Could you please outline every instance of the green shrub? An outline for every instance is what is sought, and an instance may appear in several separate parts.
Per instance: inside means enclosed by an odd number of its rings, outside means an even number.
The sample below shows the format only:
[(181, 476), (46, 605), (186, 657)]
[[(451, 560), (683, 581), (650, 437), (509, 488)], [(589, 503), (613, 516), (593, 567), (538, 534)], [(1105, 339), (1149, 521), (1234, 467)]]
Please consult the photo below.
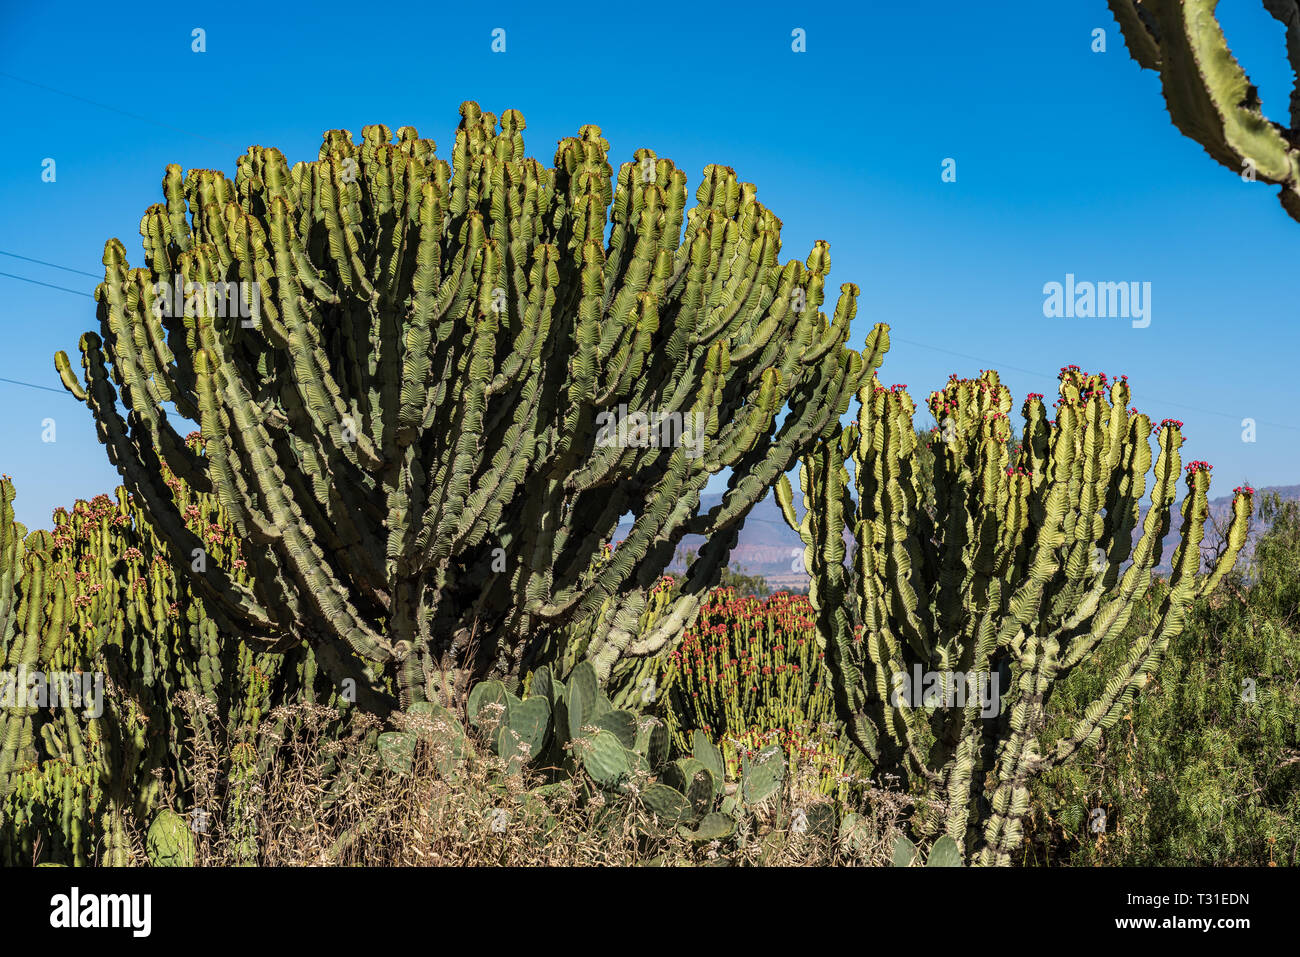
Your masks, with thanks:
[[(1027, 860), (1042, 863), (1150, 865), (1293, 865), (1300, 861), (1300, 630), (1297, 626), (1300, 597), (1300, 505), (1270, 496), (1263, 500), (1260, 520), (1271, 524), (1246, 568), (1230, 574), (1216, 592), (1197, 602), (1186, 630), (1173, 643), (1156, 679), (1123, 720), (1105, 735), (1095, 760), (1052, 772), (1036, 787), (1041, 809)], [(1083, 704), (1097, 693), (1098, 671), (1082, 670), (1061, 686), (1056, 700), (1063, 724), (1077, 717)], [(1121, 654), (1127, 640), (1123, 637), (1097, 651), (1103, 666)], [(1149, 601), (1129, 630), (1145, 628), (1159, 595)]]

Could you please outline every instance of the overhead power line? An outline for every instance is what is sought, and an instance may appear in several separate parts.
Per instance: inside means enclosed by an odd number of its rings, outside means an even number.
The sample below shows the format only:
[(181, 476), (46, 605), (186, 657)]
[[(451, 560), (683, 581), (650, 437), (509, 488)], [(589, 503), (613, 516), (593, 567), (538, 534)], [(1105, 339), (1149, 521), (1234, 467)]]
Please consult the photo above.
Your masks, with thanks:
[(61, 90), (5, 72), (0, 71), (0, 76), (23, 84), (107, 110), (158, 127), (180, 133), (240, 151), (242, 148), (226, 142), (161, 122), (154, 118), (131, 112), (100, 102)]
[(85, 296), (93, 299), (93, 294), (85, 292), (84, 290), (79, 290), (44, 282), (5, 272), (0, 272), (0, 276), (17, 280), (82, 296)]
[(53, 263), (0, 250), (0, 255), (22, 260), (46, 266), (64, 271), (75, 273), (97, 279), (102, 279), (101, 275)]
[[(1043, 379), (1055, 380), (1055, 376), (1009, 364), (941, 347), (895, 335), (891, 329), (890, 339), (904, 344), (986, 364), (990, 368), (1013, 371)], [(1193, 406), (1178, 402), (1156, 398), (1152, 401), (1161, 405), (1229, 419), (1238, 419), (1235, 414)], [(93, 294), (0, 271), (1, 276), (92, 298)], [(0, 250), (0, 255), (11, 257), (66, 271), (99, 278), (85, 271)], [(1257, 424), (1288, 431), (1300, 431), (1300, 426), (1256, 420)], [(0, 380), (22, 385), (28, 384), (8, 379)]]
[(23, 386), (30, 388), (53, 392), (70, 397), (73, 397), (66, 390), (8, 378), (0, 377), (0, 382)]

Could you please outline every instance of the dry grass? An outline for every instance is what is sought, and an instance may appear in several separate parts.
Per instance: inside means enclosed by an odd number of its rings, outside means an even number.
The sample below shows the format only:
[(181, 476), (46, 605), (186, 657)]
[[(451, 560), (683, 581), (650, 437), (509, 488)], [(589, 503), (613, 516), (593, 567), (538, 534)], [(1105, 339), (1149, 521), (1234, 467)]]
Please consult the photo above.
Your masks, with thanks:
[[(421, 738), (410, 773), (399, 774), (383, 769), (374, 743), (380, 729), (373, 719), (354, 717), (345, 736), (337, 737), (338, 713), (318, 706), (301, 706), (273, 713), (256, 740), (225, 749), (199, 745), (193, 756), (194, 808), (177, 807), (195, 822), (198, 864), (206, 866), (426, 865), (599, 866), (732, 864), (779, 866), (888, 865), (903, 820), (905, 799), (891, 791), (868, 789), (855, 809), (860, 818), (852, 831), (817, 836), (805, 825), (807, 808), (826, 799), (816, 792), (813, 770), (788, 777), (782, 792), (740, 817), (736, 835), (724, 842), (696, 845), (649, 814), (635, 796), (650, 779), (632, 780), (621, 795), (602, 795), (570, 780), (548, 786), (539, 772), (504, 776), (504, 762), (477, 740), (468, 754), (454, 758), (430, 725), (437, 719), (409, 716), (398, 719)], [(281, 737), (272, 727), (292, 728)]]

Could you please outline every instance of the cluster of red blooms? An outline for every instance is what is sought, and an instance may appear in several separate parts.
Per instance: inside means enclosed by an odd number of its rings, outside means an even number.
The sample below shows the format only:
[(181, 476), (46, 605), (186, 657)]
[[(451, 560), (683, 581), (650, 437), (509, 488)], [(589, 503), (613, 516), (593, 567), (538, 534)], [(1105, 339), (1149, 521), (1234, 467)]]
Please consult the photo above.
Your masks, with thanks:
[(1234, 489), (1234, 494), (1244, 494), (1252, 496), (1255, 494), (1255, 489), (1247, 484)]
[(88, 501), (78, 500), (73, 507), (73, 513), (83, 517), (88, 520), (97, 522), (113, 514), (116, 510), (116, 505), (107, 495), (101, 494)]
[(752, 730), (738, 737), (733, 736), (733, 740), (738, 740), (739, 746), (738, 753), (751, 760), (762, 751), (774, 745), (778, 746), (788, 754), (796, 753), (804, 757), (811, 757), (822, 753), (823, 749), (809, 739), (806, 733), (797, 729), (776, 728), (765, 732)]
[(1005, 473), (1009, 476), (1023, 476), (1028, 477), (1032, 475), (1032, 472), (1022, 466), (1017, 465), (1015, 466), (1008, 466)]
[(73, 505), (72, 514), (82, 518), (79, 534), (74, 534), (74, 529), (68, 512), (61, 508), (55, 510), (53, 516), (55, 524), (52, 532), (53, 546), (71, 548), (77, 540), (89, 541), (91, 537), (91, 526), (101, 522), (107, 518), (116, 527), (122, 527), (130, 524), (130, 517), (118, 512), (116, 503), (102, 493), (89, 501), (79, 500)]
[(737, 597), (731, 588), (714, 589), (693, 627), (686, 632), (679, 646), (669, 655), (667, 687), (678, 686), (677, 700), (687, 707), (678, 720), (683, 727), (695, 727), (711, 734), (726, 732), (738, 733), (756, 727), (754, 719), (759, 709), (770, 715), (800, 712), (807, 718), (810, 697), (820, 690), (819, 660), (823, 653), (816, 650), (812, 605), (806, 596), (779, 592), (765, 600)]
[(945, 401), (945, 396), (943, 392), (937, 391), (931, 394), (929, 398), (928, 403), (933, 413), (937, 418), (940, 412), (950, 412), (955, 411), (958, 407), (958, 403), (956, 399)]
[(1203, 471), (1208, 472), (1212, 470), (1212, 466), (1210, 463), (1203, 461), (1193, 461), (1186, 466), (1185, 470), (1190, 473), (1199, 472)]

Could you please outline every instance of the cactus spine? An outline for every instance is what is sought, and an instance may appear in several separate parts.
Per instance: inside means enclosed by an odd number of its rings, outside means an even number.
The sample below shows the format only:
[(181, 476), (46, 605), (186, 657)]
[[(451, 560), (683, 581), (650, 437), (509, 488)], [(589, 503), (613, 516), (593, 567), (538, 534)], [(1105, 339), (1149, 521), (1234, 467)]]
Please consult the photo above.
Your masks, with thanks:
[[(859, 419), (807, 456), (800, 474), (806, 512), (797, 519), (788, 479), (777, 487), (782, 510), (801, 535), (838, 710), (856, 744), (884, 771), (898, 775), (925, 796), (915, 823), (924, 838), (943, 830), (977, 863), (1006, 864), (1018, 846), (1032, 776), (1073, 758), (1120, 718), (1184, 624), (1189, 603), (1230, 569), (1245, 541), (1252, 504), (1251, 489), (1237, 490), (1226, 550), (1209, 576), (1199, 576), (1210, 475), (1206, 463), (1188, 464), (1180, 534), (1168, 589), (1152, 631), (1134, 638), (1124, 661), (1074, 728), (1057, 741), (1040, 741), (1052, 686), (1088, 659), (1100, 642), (1118, 639), (1151, 583), (1170, 524), (1180, 467), (1181, 423), (1168, 419), (1154, 429), (1160, 449), (1152, 471), (1151, 423), (1129, 405), (1129, 385), (1070, 367), (1062, 370), (1054, 420), (1037, 394), (1023, 404), (1023, 434), (1012, 443), (1010, 393), (992, 371), (970, 380), (953, 379), (928, 401), (939, 427), (932, 442), (934, 508), (924, 508), (920, 447), (913, 426), (914, 403), (904, 388), (870, 383), (859, 392)], [(996, 719), (983, 720), (977, 695), (956, 696), (957, 674), (1004, 674)], [(918, 701), (901, 682), (917, 672), (937, 674), (944, 683), (938, 700)], [(850, 579), (843, 533), (847, 527), (856, 541)], [(1140, 516), (1151, 471), (1150, 508)], [(940, 821), (931, 807), (947, 807)]]
[[(524, 156), (523, 116), (511, 109), (498, 118), (467, 101), (448, 164), (411, 127), (366, 126), (359, 144), (345, 130), (327, 132), (317, 160), (290, 166), (277, 150), (251, 146), (231, 182), (218, 172), (167, 167), (162, 202), (144, 215), (145, 268), (129, 269), (119, 240), (105, 246), (105, 281), (97, 288), (101, 333), (82, 336), (83, 387), (62, 352), (56, 360), (67, 389), (89, 404), (115, 464), (160, 535), (181, 555), (199, 545), (161, 485), (161, 461), (198, 490), (216, 494), (248, 549), (252, 586), (212, 566), (191, 578), (221, 620), (267, 642), (306, 637), (335, 681), (354, 680), (359, 702), (381, 711), (391, 707), (390, 678), (405, 704), (430, 698), (429, 677), (449, 658), (474, 672), (516, 677), (537, 665), (535, 649), (551, 631), (606, 608), (585, 654), (603, 680), (620, 658), (656, 654), (688, 623), (725, 563), (740, 522), (770, 486), (839, 416), (880, 355), (844, 349), (858, 289), (845, 283), (831, 319), (821, 312), (830, 261), (827, 244), (818, 241), (805, 263), (778, 264), (780, 222), (727, 167), (709, 166), (688, 213), (685, 174), (644, 148), (614, 174), (600, 130), (593, 125), (560, 142), (551, 170)], [(711, 535), (673, 606), (648, 635), (634, 633), (648, 594), (686, 533)], [(253, 319), (221, 318), (213, 296), (198, 296), (184, 310), (168, 309), (160, 283), (228, 294), (235, 283)], [(165, 402), (202, 426), (207, 455), (187, 451), (162, 408)], [(724, 467), (733, 475), (721, 506), (701, 515), (700, 490)], [(637, 518), (628, 538), (600, 572), (601, 546), (628, 512)], [(654, 438), (641, 415), (670, 423)], [(631, 430), (615, 442), (612, 415)]]

